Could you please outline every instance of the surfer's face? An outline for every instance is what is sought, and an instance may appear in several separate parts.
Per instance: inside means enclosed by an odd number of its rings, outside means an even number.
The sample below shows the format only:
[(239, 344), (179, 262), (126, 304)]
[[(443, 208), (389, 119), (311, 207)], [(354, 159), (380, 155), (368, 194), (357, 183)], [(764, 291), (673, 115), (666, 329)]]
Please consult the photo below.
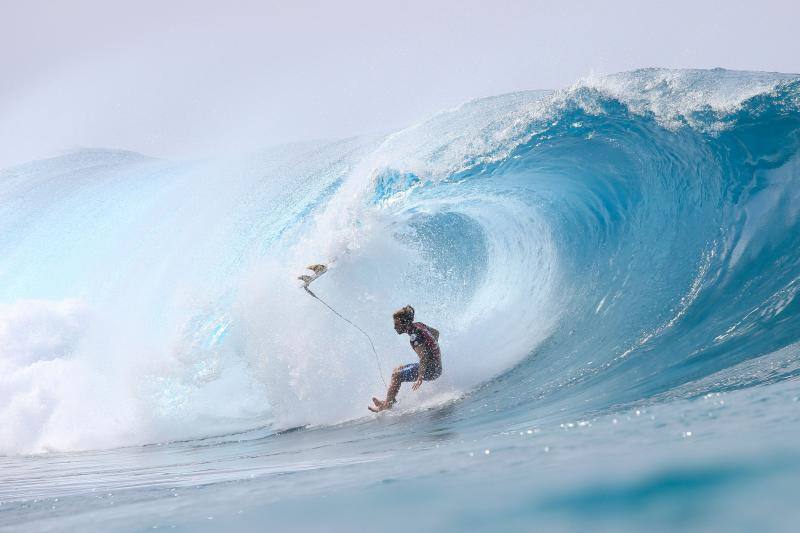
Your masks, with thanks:
[(407, 324), (396, 317), (394, 320), (394, 327), (395, 331), (399, 334), (401, 334), (405, 332), (407, 328)]

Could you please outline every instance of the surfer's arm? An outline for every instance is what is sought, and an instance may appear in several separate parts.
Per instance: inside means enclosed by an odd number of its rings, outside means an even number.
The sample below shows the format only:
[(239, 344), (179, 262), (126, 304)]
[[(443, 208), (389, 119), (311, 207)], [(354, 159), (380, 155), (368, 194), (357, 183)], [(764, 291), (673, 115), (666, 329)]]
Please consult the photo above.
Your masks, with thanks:
[(437, 343), (438, 344), (439, 335), (439, 331), (432, 327), (428, 326), (428, 330), (430, 331)]
[(414, 347), (414, 351), (418, 354), (420, 360), (418, 372), (418, 377), (412, 386), (412, 390), (417, 390), (421, 385), (426, 372), (428, 363), (429, 355), (426, 349), (422, 346)]

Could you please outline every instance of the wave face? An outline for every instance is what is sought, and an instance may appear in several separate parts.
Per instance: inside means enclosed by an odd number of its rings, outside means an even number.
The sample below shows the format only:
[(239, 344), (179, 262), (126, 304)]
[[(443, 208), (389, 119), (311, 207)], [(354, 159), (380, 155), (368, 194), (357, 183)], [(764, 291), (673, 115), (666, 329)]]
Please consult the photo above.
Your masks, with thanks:
[[(276, 429), (306, 425), (325, 426), (363, 417), (365, 401), (384, 388), (365, 338), (301, 291), (295, 278), (308, 263), (331, 262), (331, 271), (314, 284), (320, 297), (373, 335), (384, 372), (414, 358), (406, 343), (391, 330), (391, 311), (411, 302), (421, 320), (441, 329), (445, 374), (416, 395), (401, 393), (401, 410), (416, 410), (469, 395), (502, 409), (505, 418), (602, 411), (616, 405), (667, 401), (715, 390), (733, 390), (795, 376), (797, 364), (768, 372), (758, 359), (800, 342), (800, 78), (781, 74), (649, 69), (581, 82), (565, 90), (518, 93), (475, 101), (390, 136), (286, 146), (235, 159), (173, 163), (121, 151), (87, 150), (7, 169), (0, 179), (0, 454), (124, 446), (204, 436), (267, 425)], [(490, 424), (500, 416), (495, 409), (473, 417), (476, 424)]]

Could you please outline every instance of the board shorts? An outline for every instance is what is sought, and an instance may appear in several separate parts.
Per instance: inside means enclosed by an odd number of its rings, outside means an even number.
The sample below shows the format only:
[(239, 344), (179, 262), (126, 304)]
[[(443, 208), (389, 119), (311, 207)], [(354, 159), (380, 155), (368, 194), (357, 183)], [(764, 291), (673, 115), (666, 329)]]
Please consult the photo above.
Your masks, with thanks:
[[(419, 363), (413, 363), (402, 366), (399, 371), (400, 381), (403, 382), (416, 382), (419, 376)], [(423, 378), (424, 381), (429, 381), (437, 379), (442, 374), (442, 369), (441, 365), (435, 365), (428, 368)]]

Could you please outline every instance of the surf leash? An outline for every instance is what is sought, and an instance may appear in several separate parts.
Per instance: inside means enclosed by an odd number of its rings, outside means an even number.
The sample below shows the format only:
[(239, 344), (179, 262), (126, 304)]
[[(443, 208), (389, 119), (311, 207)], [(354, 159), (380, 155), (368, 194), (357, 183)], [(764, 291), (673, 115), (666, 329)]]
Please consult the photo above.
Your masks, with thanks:
[(359, 326), (347, 318), (342, 315), (326, 302), (309, 289), (309, 284), (327, 271), (327, 267), (318, 264), (307, 267), (314, 272), (313, 276), (304, 275), (299, 277), (304, 283), (303, 289), (310, 295), (326, 307), (338, 317), (352, 326), (362, 333), (368, 340), (375, 357), (376, 362), (380, 377), (385, 386), (388, 387), (383, 374), (379, 356), (372, 340), (368, 333)]

